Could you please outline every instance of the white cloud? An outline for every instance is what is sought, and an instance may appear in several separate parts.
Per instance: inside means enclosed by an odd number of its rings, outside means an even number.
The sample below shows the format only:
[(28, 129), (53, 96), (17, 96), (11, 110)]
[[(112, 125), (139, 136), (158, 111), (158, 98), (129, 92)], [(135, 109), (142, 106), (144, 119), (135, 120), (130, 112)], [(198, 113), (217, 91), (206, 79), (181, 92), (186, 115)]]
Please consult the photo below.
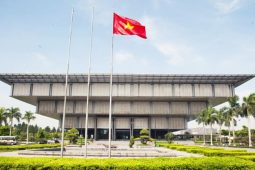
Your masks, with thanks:
[(94, 0), (78, 0), (76, 4), (76, 9), (80, 10), (81, 11), (85, 12), (87, 18), (91, 19), (92, 11), (92, 7), (94, 7), (94, 23), (102, 25), (107, 26), (112, 22), (108, 22), (111, 21), (112, 15), (113, 6), (112, 3), (107, 0), (102, 0), (98, 1)]
[(160, 52), (165, 55), (168, 59), (167, 59), (169, 64), (171, 64), (176, 65), (181, 63), (185, 61), (185, 58), (187, 58), (191, 52), (191, 48), (188, 47), (183, 45), (179, 45), (170, 43), (160, 43), (156, 45), (156, 47), (158, 50)]
[(242, 6), (242, 2), (244, 2), (244, 0), (213, 0), (212, 2), (217, 10), (221, 13), (226, 14), (231, 13), (237, 10)]
[(35, 53), (33, 56), (34, 58), (40, 61), (47, 61), (48, 59), (46, 56), (40, 53)]
[(172, 3), (174, 1), (170, 0), (152, 0), (151, 2), (153, 6), (155, 9), (159, 9), (163, 6), (167, 4), (168, 5)]
[[(155, 18), (147, 16), (144, 16), (141, 20), (146, 26), (148, 39), (154, 48), (156, 48), (166, 59), (168, 64), (173, 65), (179, 65), (186, 64), (192, 62), (203, 62), (203, 58), (198, 56), (193, 48), (191, 44), (184, 43), (184, 39), (182, 41), (180, 36), (177, 41), (173, 38), (176, 33), (176, 31), (169, 23), (165, 21), (161, 18)], [(192, 58), (192, 60), (189, 59)]]
[(135, 58), (135, 57), (132, 53), (126, 52), (122, 52), (124, 51), (120, 52), (117, 52), (114, 56), (115, 61), (119, 63), (122, 63), (136, 59)]

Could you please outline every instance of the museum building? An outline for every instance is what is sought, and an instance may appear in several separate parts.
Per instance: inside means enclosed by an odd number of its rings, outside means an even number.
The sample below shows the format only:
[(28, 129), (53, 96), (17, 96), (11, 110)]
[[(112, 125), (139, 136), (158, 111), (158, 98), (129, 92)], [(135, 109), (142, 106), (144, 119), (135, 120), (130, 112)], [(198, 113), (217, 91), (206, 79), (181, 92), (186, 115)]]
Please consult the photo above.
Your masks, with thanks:
[[(246, 82), (254, 77), (254, 75), (205, 75), (147, 74), (113, 74), (112, 131), (112, 140), (127, 140), (132, 136), (139, 137), (139, 131), (144, 128), (149, 129), (151, 138), (163, 139), (165, 134), (169, 131), (174, 131), (186, 129), (188, 121), (195, 119), (196, 115), (208, 106), (215, 106), (222, 103), (235, 94), (235, 88)], [(58, 119), (60, 127), (62, 122), (63, 104), (65, 89), (65, 74), (0, 74), (0, 80), (11, 86), (11, 97), (36, 106), (38, 114)], [(106, 74), (91, 74), (88, 129), (88, 138), (92, 137), (97, 140), (108, 139), (109, 92), (110, 75)], [(65, 126), (66, 129), (75, 128), (79, 129), (80, 134), (84, 135), (87, 86), (87, 75), (83, 74), (69, 74), (68, 87)]]

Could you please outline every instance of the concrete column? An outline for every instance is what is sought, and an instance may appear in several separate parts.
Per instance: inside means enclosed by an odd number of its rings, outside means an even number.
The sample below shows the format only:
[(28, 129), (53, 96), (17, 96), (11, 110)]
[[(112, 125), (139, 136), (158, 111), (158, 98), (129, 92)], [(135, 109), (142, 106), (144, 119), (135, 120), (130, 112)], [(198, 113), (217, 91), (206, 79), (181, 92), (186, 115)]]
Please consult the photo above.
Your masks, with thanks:
[(11, 96), (13, 96), (14, 88), (14, 84), (12, 84), (11, 92)]
[(30, 87), (30, 96), (34, 95), (33, 94), (33, 84), (31, 82)]
[(132, 118), (130, 118), (130, 136), (133, 136), (134, 123), (134, 119)]
[(215, 97), (215, 87), (213, 83), (212, 86), (212, 96)]
[(192, 84), (192, 97), (195, 97), (195, 86), (196, 85)]
[(97, 116), (95, 116), (94, 122), (95, 120), (94, 125), (94, 139), (97, 140)]
[(112, 118), (112, 132), (113, 130), (112, 135), (112, 140), (116, 140), (116, 135), (115, 122), (115, 118)]
[(148, 119), (148, 123), (149, 133), (150, 138), (151, 136), (151, 116), (149, 116)]

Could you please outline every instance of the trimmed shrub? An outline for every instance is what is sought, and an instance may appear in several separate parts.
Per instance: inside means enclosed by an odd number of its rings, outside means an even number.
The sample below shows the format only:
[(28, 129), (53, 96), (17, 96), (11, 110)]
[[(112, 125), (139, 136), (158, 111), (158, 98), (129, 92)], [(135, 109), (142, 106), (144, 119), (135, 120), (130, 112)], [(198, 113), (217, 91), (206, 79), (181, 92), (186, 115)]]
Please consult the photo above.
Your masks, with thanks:
[(255, 162), (255, 156), (238, 156), (238, 158), (239, 158), (252, 161)]
[(172, 143), (174, 136), (174, 134), (170, 132), (169, 132), (164, 135), (164, 136), (168, 143)]
[(226, 156), (241, 156), (243, 155), (248, 156), (250, 155), (255, 156), (255, 153), (253, 152), (239, 152), (224, 150), (226, 151), (219, 151), (221, 152), (217, 151), (204, 151), (203, 155), (204, 154), (206, 156), (212, 157), (213, 156), (221, 156), (219, 157)]
[(132, 148), (135, 142), (134, 137), (132, 136), (129, 142), (129, 147)]
[(202, 154), (205, 156), (213, 157), (216, 156), (221, 156), (219, 157), (226, 156), (243, 156), (241, 155), (250, 156), (255, 156), (255, 152), (247, 152), (247, 150), (228, 150), (221, 148), (213, 148), (197, 146), (190, 146), (170, 144), (164, 144), (160, 143), (159, 146), (180, 151), (183, 151), (191, 153)]
[(60, 144), (33, 144), (31, 145), (21, 145), (5, 146), (0, 146), (0, 151), (3, 150), (5, 151), (18, 150), (35, 149), (44, 148), (49, 148), (60, 147)]
[(58, 170), (62, 169), (67, 170), (95, 169), (107, 170), (105, 169), (124, 170), (136, 170), (140, 169), (145, 170), (159, 170), (163, 169), (176, 170), (194, 170), (192, 169), (201, 170), (217, 170), (221, 169), (228, 170), (254, 170), (255, 166), (255, 163), (251, 161), (238, 158), (225, 157), (223, 158), (217, 157), (189, 158), (146, 158), (134, 159), (130, 158), (126, 159), (113, 159), (115, 158), (107, 159), (98, 159), (62, 158), (28, 158), (6, 157), (0, 157), (0, 170), (13, 169), (20, 169), (33, 170), (37, 169), (46, 170)]

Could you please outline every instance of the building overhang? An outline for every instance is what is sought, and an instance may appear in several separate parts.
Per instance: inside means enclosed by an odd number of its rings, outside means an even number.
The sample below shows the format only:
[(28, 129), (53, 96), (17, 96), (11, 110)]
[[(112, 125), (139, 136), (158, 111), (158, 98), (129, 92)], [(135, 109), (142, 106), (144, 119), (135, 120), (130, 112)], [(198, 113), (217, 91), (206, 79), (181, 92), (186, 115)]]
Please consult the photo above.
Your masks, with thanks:
[[(235, 88), (242, 84), (255, 77), (255, 74), (113, 74), (113, 83), (154, 83), (165, 84), (163, 83), (172, 84), (170, 83), (177, 84), (232, 84)], [(10, 73), (8, 74), (0, 74), (0, 80), (10, 85), (16, 83), (65, 83), (65, 74), (20, 74)], [(110, 83), (110, 78), (109, 74), (91, 74), (91, 83)], [(69, 83), (87, 83), (87, 74), (70, 74), (68, 80)]]

